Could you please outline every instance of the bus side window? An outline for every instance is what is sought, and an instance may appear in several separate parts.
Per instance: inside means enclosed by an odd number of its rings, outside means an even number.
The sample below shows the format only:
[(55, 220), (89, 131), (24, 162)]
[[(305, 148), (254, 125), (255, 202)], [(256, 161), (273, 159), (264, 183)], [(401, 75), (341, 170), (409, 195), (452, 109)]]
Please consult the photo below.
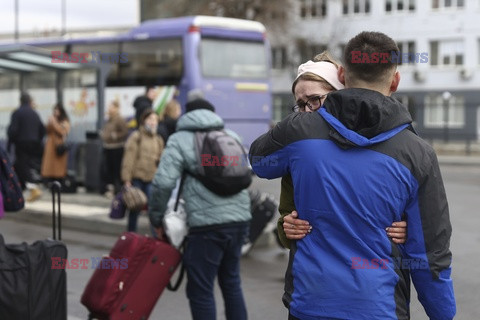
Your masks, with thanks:
[(128, 53), (128, 59), (131, 63), (120, 65), (119, 78), (120, 82), (146, 84), (150, 83), (173, 84), (179, 83), (181, 79), (183, 66), (183, 56), (181, 38), (172, 38), (174, 39), (151, 40), (143, 40), (122, 42), (122, 52)]
[[(107, 80), (107, 85), (112, 85), (117, 81), (118, 77), (119, 64), (122, 63), (120, 59), (115, 63), (115, 59), (110, 58), (109, 55), (116, 55), (120, 54), (120, 49), (119, 42), (106, 42), (102, 43), (77, 44), (73, 44), (70, 51), (81, 54), (85, 54), (86, 60), (90, 62), (96, 62), (111, 63), (111, 68)], [(102, 53), (104, 56), (102, 57)]]

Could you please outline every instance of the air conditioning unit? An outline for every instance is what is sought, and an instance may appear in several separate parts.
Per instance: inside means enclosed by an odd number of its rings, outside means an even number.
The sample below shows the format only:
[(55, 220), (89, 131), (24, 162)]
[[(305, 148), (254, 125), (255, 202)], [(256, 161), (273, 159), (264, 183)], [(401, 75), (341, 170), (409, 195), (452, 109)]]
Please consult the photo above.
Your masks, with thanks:
[(472, 70), (468, 68), (463, 67), (459, 70), (460, 78), (464, 80), (469, 80), (471, 79), (473, 75), (473, 71)]
[(424, 82), (426, 80), (426, 76), (425, 71), (420, 70), (416, 70), (413, 72), (413, 76), (415, 80), (415, 81), (420, 82)]

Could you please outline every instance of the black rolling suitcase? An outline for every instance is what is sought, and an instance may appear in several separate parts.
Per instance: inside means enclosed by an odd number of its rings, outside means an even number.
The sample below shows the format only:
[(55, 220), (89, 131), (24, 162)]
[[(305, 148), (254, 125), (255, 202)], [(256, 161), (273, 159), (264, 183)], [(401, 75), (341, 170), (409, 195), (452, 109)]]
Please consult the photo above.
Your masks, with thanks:
[[(64, 243), (60, 241), (61, 237), (60, 186), (59, 182), (54, 182), (52, 186), (53, 218), (53, 239), (41, 240), (29, 245), (25, 242), (20, 244), (5, 244), (2, 234), (0, 237), (0, 319), (44, 320), (67, 320), (66, 274), (61, 262), (67, 260), (67, 249)], [(58, 241), (56, 234), (58, 222)]]
[(263, 192), (256, 190), (249, 190), (250, 199), (251, 203), (251, 209), (252, 219), (250, 225), (249, 236), (246, 242), (242, 248), (242, 254), (247, 253), (251, 247), (264, 231), (266, 227), (276, 214), (278, 208), (278, 204), (273, 195)]

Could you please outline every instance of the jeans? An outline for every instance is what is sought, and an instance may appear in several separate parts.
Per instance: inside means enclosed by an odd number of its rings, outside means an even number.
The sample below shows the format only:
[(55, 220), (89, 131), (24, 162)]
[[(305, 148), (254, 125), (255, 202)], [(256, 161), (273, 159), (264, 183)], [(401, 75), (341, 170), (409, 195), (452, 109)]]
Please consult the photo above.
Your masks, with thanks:
[(187, 237), (187, 241), (184, 253), (183, 260), (188, 280), (186, 290), (193, 320), (216, 320), (216, 308), (214, 296), (214, 283), (217, 276), (219, 285), (223, 296), (227, 320), (247, 320), (247, 314), (246, 307), (241, 287), (240, 266), (241, 248), (248, 233), (248, 225), (234, 225), (236, 226), (220, 227), (214, 230), (190, 233)]
[[(130, 211), (128, 216), (128, 220), (127, 229), (130, 232), (137, 232), (138, 217), (140, 213), (139, 211)], [(132, 179), (132, 186), (136, 187), (140, 189), (146, 194), (148, 200), (150, 193), (151, 182), (145, 182), (141, 180), (137, 179)]]

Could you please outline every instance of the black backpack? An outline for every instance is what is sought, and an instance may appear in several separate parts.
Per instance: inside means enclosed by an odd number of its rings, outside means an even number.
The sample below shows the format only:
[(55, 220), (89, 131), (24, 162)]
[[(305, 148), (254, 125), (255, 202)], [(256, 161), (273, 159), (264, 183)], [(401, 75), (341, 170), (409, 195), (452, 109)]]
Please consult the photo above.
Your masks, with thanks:
[(213, 192), (221, 196), (230, 196), (236, 194), (249, 187), (252, 181), (252, 175), (250, 166), (248, 162), (246, 150), (235, 138), (228, 134), (223, 130), (213, 130), (209, 131), (195, 131), (195, 145), (198, 163), (198, 173), (194, 176), (201, 181), (204, 186)]
[(18, 211), (24, 208), (24, 200), (21, 185), (10, 161), (8, 153), (0, 146), (0, 187), (3, 198), (4, 211)]

